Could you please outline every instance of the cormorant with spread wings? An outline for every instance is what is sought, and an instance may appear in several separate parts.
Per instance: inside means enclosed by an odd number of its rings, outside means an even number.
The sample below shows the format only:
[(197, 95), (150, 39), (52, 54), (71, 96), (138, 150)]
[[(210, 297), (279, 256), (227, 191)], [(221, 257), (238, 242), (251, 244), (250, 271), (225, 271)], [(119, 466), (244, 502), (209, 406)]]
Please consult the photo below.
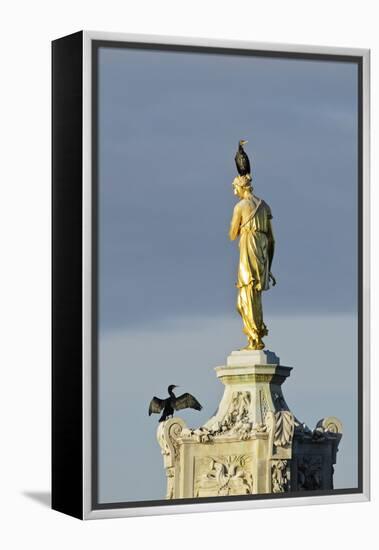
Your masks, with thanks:
[(179, 386), (171, 385), (168, 388), (169, 397), (165, 399), (161, 399), (154, 396), (149, 405), (149, 416), (153, 413), (159, 414), (163, 409), (163, 412), (158, 422), (164, 422), (168, 417), (172, 417), (175, 410), (190, 408), (201, 411), (202, 407), (195, 397), (189, 393), (185, 393), (180, 396), (176, 397), (172, 390)]

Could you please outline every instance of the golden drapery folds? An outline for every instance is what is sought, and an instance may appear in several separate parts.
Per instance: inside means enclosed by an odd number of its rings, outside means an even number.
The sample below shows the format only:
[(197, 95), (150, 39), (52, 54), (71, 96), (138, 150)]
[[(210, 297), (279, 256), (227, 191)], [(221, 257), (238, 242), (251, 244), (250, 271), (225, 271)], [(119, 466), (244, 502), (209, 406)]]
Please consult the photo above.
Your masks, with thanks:
[(274, 238), (271, 219), (272, 217), (270, 208), (265, 202), (254, 195), (251, 185), (251, 175), (237, 176), (233, 182), (234, 193), (241, 199), (234, 208), (229, 234), (231, 240), (235, 240), (240, 235), (239, 247), (240, 253), (236, 285), (238, 290), (237, 309), (242, 318), (244, 326), (243, 330), (249, 340), (246, 349), (264, 349), (264, 343), (261, 338), (269, 333), (263, 319), (261, 292), (269, 289), (269, 281), (276, 282), (270, 271), (274, 250)]

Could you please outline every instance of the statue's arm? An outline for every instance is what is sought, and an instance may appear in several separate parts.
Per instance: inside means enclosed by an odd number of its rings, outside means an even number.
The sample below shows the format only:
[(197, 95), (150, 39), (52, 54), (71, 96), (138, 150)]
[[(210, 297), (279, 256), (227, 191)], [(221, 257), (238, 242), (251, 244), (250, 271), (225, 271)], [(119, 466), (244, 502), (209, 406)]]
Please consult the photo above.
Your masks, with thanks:
[(271, 267), (273, 259), (275, 248), (275, 241), (271, 219), (269, 220), (268, 221), (268, 253), (269, 267), (269, 271), (271, 271)]
[(230, 226), (229, 234), (230, 240), (235, 240), (239, 234), (240, 227), (241, 223), (241, 211), (239, 205), (240, 204), (237, 204), (234, 209), (232, 218)]

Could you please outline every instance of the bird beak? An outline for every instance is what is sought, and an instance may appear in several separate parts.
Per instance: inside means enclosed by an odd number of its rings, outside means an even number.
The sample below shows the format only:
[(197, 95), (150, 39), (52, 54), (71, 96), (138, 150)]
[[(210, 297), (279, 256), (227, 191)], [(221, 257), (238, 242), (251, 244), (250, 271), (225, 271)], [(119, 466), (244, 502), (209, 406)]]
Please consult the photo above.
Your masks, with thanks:
[(248, 141), (246, 140), (242, 140), (242, 144), (244, 145), (248, 143)]

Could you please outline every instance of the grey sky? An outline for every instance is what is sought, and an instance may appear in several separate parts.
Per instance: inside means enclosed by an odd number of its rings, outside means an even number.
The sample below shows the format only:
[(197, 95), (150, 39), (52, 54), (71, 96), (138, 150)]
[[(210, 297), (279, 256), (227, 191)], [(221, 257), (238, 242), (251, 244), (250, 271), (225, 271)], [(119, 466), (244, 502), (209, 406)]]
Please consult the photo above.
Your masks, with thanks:
[[(235, 175), (234, 156), (239, 138), (249, 139), (247, 150), (252, 161), (255, 192), (272, 206), (277, 249), (272, 269), (279, 284), (264, 295), (264, 311), (270, 334), (265, 342), (294, 370), (285, 390), (288, 403), (294, 404), (294, 413), (311, 425), (325, 415), (339, 415), (349, 431), (344, 437), (336, 472), (340, 487), (356, 483), (355, 429), (356, 401), (356, 312), (357, 220), (356, 216), (357, 150), (357, 74), (355, 65), (345, 63), (174, 53), (106, 48), (100, 50), (99, 91), (99, 184), (100, 432), (100, 489), (104, 499), (127, 500), (163, 497), (164, 480), (162, 463), (155, 439), (155, 421), (144, 417), (150, 394), (164, 394), (169, 383), (182, 384), (205, 402), (204, 412), (187, 416), (196, 425), (212, 413), (221, 391), (212, 367), (223, 362), (230, 352), (243, 344), (240, 320), (235, 313), (235, 282), (238, 253), (237, 244), (228, 242), (227, 233), (234, 201), (230, 184)], [(141, 430), (129, 450), (124, 435), (135, 413)], [(139, 471), (151, 472), (150, 486), (133, 485)], [(178, 343), (184, 339), (187, 347), (185, 364)], [(348, 332), (350, 352), (341, 348)], [(139, 380), (142, 387), (129, 390)], [(177, 327), (186, 326), (184, 334)]]

